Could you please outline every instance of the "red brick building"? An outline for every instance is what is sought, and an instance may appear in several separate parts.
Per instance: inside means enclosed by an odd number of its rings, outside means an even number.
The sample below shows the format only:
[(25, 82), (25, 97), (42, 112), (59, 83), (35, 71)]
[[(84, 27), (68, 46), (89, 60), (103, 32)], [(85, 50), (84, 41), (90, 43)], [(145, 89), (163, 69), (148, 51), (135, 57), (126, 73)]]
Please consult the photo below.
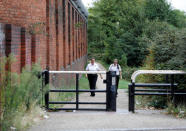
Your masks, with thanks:
[(80, 0), (0, 0), (0, 56), (8, 56), (9, 54), (13, 54), (17, 60), (14, 64), (11, 65), (11, 71), (14, 71), (20, 73), (22, 69), (25, 65), (30, 65), (36, 62), (40, 62), (43, 69), (48, 67), (52, 70), (82, 70), (86, 61), (87, 51), (87, 18), (88, 14), (87, 11)]
[[(44, 70), (47, 66), (51, 70), (83, 70), (85, 64), (87, 59), (87, 18), (88, 14), (87, 11), (80, 0), (0, 0), (0, 57), (4, 56), (8, 56), (11, 54), (15, 56), (16, 60), (9, 68), (13, 72), (20, 73), (25, 65), (31, 65), (34, 63), (39, 62)], [(62, 84), (70, 86), (72, 80), (72, 76), (67, 76), (63, 75), (60, 79), (62, 79), (66, 82)], [(0, 93), (0, 114), (1, 112), (1, 91)]]

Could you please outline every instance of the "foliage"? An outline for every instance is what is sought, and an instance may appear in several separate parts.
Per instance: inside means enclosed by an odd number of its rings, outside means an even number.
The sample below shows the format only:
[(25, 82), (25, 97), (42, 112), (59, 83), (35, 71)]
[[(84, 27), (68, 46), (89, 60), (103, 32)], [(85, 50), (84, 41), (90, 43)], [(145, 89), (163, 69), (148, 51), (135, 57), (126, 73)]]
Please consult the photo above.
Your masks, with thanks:
[(123, 79), (119, 81), (119, 87), (117, 88), (122, 89), (128, 89), (128, 85), (130, 82), (126, 80)]
[[(169, 27), (163, 33), (159, 33), (154, 36), (150, 41), (152, 46), (150, 48), (150, 53), (147, 57), (144, 63), (143, 69), (158, 70), (169, 70), (167, 69), (174, 70), (185, 70), (186, 68), (186, 61), (185, 57), (186, 49), (186, 43), (185, 45), (186, 39), (186, 29), (180, 29)], [(165, 76), (143, 75), (144, 76), (140, 76), (140, 82), (146, 82), (150, 83), (155, 82), (165, 82)], [(151, 97), (147, 99), (151, 99), (150, 105), (147, 106), (152, 106), (156, 108), (163, 107), (162, 105), (164, 105), (164, 109), (168, 103), (164, 97)], [(185, 89), (186, 87), (186, 83), (185, 76), (177, 76), (175, 79), (176, 83), (178, 83), (178, 89)], [(186, 98), (182, 97), (178, 97), (176, 96), (175, 98), (177, 103), (184, 102), (182, 101)], [(173, 112), (178, 109), (174, 107), (173, 111), (167, 111), (169, 112)]]
[(145, 17), (149, 19), (148, 20), (152, 21), (154, 20), (158, 20), (162, 22), (166, 22), (177, 27), (181, 28), (186, 27), (186, 17), (185, 12), (181, 12), (183, 11), (173, 9), (170, 3), (169, 3), (165, 0), (147, 0), (145, 3)]
[(30, 35), (35, 35), (46, 34), (45, 28), (45, 24), (47, 23), (41, 22), (36, 22), (38, 23), (34, 23), (28, 26), (28, 33), (32, 34)]
[(167, 109), (166, 109), (168, 114), (171, 114), (177, 117), (178, 118), (186, 118), (186, 107), (185, 109), (186, 106), (184, 104), (176, 106), (174, 104), (170, 103), (169, 102)]
[[(170, 69), (181, 70), (186, 70), (186, 56), (185, 58), (186, 50), (186, 16), (185, 12), (173, 9), (170, 3), (166, 0), (98, 0), (93, 7), (89, 9), (89, 13), (90, 13), (88, 29), (89, 47), (89, 55), (97, 58), (103, 61), (108, 64), (112, 62), (114, 58), (119, 59), (119, 62), (122, 67), (123, 71), (123, 78), (129, 81), (133, 72), (139, 69), (156, 70), (166, 70)], [(152, 106), (158, 108), (164, 108), (168, 105), (165, 97), (144, 97), (151, 101), (146, 102), (147, 106)], [(143, 82), (161, 82), (165, 81), (165, 77), (161, 75), (141, 75), (138, 79), (138, 81)], [(177, 83), (179, 83), (178, 89), (185, 89), (186, 85), (185, 86), (186, 80), (184, 76), (180, 76), (175, 79)], [(180, 102), (180, 99), (177, 101)]]
[(168, 107), (168, 101), (166, 100), (169, 100), (169, 97), (163, 96), (164, 97), (156, 96), (136, 96), (136, 107), (139, 109), (154, 109), (152, 110), (157, 109), (164, 109)]
[(122, 75), (123, 79), (128, 80), (126, 81), (131, 81), (131, 77), (133, 73), (139, 69), (140, 68), (132, 67), (123, 67), (122, 70)]
[(148, 99), (150, 100), (147, 104), (148, 107), (153, 107), (157, 109), (165, 109), (167, 106), (167, 101), (165, 101), (169, 98), (165, 97), (153, 96)]
[[(89, 53), (90, 53), (99, 57), (97, 58), (102, 58), (105, 62), (110, 63), (115, 58), (122, 59), (122, 60), (124, 64), (128, 63), (128, 65), (133, 65), (138, 64), (139, 66), (140, 60), (138, 61), (135, 60), (142, 59), (140, 53), (144, 54), (141, 52), (140, 48), (145, 48), (144, 45), (139, 45), (138, 40), (138, 36), (140, 36), (144, 25), (143, 26), (144, 21), (145, 21), (143, 16), (142, 13), (138, 7), (139, 5), (136, 3), (140, 3), (136, 0), (130, 1), (121, 1), (115, 0), (109, 1), (105, 0), (101, 0), (96, 3), (94, 8), (89, 9), (90, 14), (89, 21), (89, 26), (88, 30), (89, 34)], [(125, 56), (127, 57), (127, 61), (126, 63)]]
[(1, 67), (0, 69), (1, 73), (0, 86), (1, 94), (2, 110), (1, 119), (2, 131), (9, 131), (11, 126), (15, 127), (19, 130), (22, 121), (15, 121), (15, 118), (19, 115), (24, 116), (24, 114), (25, 114), (31, 110), (31, 108), (41, 103), (42, 93), (41, 94), (42, 89), (41, 78), (38, 78), (38, 74), (40, 73), (41, 69), (37, 64), (34, 65), (30, 71), (29, 67), (24, 68), (22, 72), (19, 76), (17, 73), (15, 73), (4, 70), (7, 62), (11, 65), (12, 63), (12, 57), (8, 57), (10, 58), (2, 58), (1, 63)]
[(106, 0), (100, 0), (95, 2), (93, 7), (89, 9), (90, 16), (89, 17), (88, 31), (89, 47), (89, 55), (101, 59), (107, 63), (110, 63), (114, 58), (118, 58), (121, 62), (122, 66), (126, 66), (125, 65), (137, 67), (142, 65), (146, 57), (149, 53), (149, 48), (151, 47), (153, 39), (157, 39), (154, 37), (158, 34), (161, 36), (164, 32), (173, 31), (168, 29), (182, 28), (186, 27), (186, 17), (185, 13), (178, 10), (174, 10), (169, 3), (165, 0), (119, 0), (114, 0), (110, 1)]
[(166, 21), (168, 19), (171, 12), (171, 5), (164, 0), (147, 0), (145, 4), (145, 13), (146, 17), (150, 20), (153, 20), (158, 19), (162, 21)]
[(163, 32), (165, 33), (160, 36), (160, 35), (155, 36), (154, 43), (155, 43), (152, 49), (154, 50), (154, 54), (155, 58), (154, 57), (155, 63), (155, 68), (158, 69), (178, 69), (176, 70), (183, 69), (181, 70), (186, 69), (185, 52), (186, 54), (186, 43), (185, 45), (186, 39), (186, 29), (182, 29), (184, 30), (171, 30), (167, 32)]

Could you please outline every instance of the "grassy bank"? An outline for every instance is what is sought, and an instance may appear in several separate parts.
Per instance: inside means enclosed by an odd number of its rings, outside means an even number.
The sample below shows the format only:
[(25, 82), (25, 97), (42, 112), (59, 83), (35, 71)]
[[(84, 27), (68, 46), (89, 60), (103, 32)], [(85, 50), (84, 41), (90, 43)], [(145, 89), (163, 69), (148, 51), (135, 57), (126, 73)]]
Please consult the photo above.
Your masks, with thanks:
[(117, 88), (122, 89), (128, 89), (128, 85), (130, 82), (126, 80), (123, 79), (119, 81), (119, 87)]
[(80, 78), (79, 85), (80, 89), (89, 89), (89, 85), (88, 80), (84, 75)]

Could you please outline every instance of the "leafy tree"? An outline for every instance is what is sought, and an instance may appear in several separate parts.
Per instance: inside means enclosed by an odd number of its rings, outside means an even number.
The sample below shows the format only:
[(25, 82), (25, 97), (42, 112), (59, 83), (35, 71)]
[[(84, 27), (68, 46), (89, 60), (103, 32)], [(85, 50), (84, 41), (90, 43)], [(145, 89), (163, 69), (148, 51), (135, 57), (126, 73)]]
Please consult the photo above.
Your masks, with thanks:
[(127, 56), (127, 59), (125, 63), (127, 62), (128, 64), (133, 66), (140, 65), (141, 61), (145, 58), (144, 53), (139, 49), (143, 48), (141, 44), (140, 46), (138, 41), (143, 29), (144, 25), (145, 18), (143, 16), (143, 11), (140, 11), (140, 5), (138, 1), (139, 0), (126, 1), (128, 0), (119, 1), (121, 0), (114, 0), (110, 1), (106, 0), (101, 0), (97, 2), (96, 1), (94, 8), (89, 9), (90, 14), (89, 21), (89, 40), (90, 48), (89, 52), (90, 52), (99, 56), (108, 63), (112, 61), (115, 58), (122, 59), (123, 56)]
[(145, 7), (145, 13), (146, 17), (150, 20), (153, 20), (158, 19), (162, 21), (166, 21), (168, 18), (171, 12), (171, 5), (165, 0), (146, 0), (146, 3), (144, 9)]
[[(175, 28), (182, 28), (186, 27), (186, 17), (185, 13), (178, 10), (174, 10), (169, 3), (165, 0), (100, 0), (94, 3), (94, 7), (89, 9), (90, 16), (89, 17), (88, 31), (89, 35), (89, 55), (94, 56), (105, 61), (105, 62), (110, 63), (114, 58), (118, 58), (122, 63), (126, 63), (123, 66), (127, 63), (128, 66), (137, 67), (142, 65), (146, 57), (149, 53), (148, 47), (149, 49), (152, 45), (152, 43), (157, 35), (163, 35), (165, 32), (170, 31), (172, 32)], [(173, 30), (168, 30), (172, 28)]]
[(174, 29), (157, 36), (156, 36), (153, 42), (154, 44), (153, 48), (154, 52), (155, 68), (158, 69), (176, 69), (174, 70), (186, 69), (186, 60), (185, 56), (186, 50), (186, 29), (181, 30), (175, 29)]
[(178, 10), (172, 10), (169, 16), (168, 21), (170, 23), (175, 26), (179, 28), (185, 28), (186, 26), (186, 17), (185, 12)]

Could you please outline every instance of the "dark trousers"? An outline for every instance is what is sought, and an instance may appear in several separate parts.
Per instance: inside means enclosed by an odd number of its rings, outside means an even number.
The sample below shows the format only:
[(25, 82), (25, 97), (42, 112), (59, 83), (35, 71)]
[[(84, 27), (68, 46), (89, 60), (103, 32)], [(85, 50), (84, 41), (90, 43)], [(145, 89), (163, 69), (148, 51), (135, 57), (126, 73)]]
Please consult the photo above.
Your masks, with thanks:
[(118, 94), (118, 88), (120, 76), (118, 74), (116, 77), (116, 94)]
[[(95, 90), (96, 88), (96, 84), (98, 76), (97, 74), (88, 74), (89, 85), (91, 90)], [(91, 95), (95, 95), (95, 92), (91, 92)]]

